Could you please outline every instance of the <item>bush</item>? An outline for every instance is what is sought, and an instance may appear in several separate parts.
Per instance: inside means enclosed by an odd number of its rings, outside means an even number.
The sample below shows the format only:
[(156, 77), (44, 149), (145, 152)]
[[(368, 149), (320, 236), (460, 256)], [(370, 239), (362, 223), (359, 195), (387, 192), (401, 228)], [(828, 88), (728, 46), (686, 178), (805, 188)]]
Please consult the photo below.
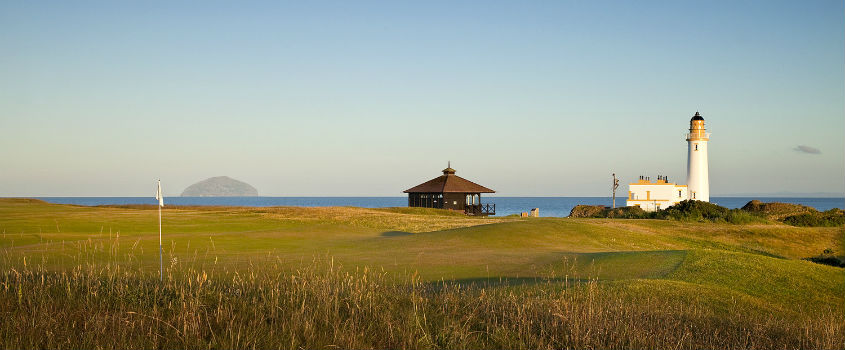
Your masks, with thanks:
[(652, 212), (648, 212), (639, 207), (635, 206), (631, 206), (629, 207), (622, 207), (610, 209), (606, 209), (605, 217), (614, 218), (643, 219), (654, 218), (656, 213)]
[(577, 205), (570, 211), (570, 217), (591, 218), (620, 218), (637, 219), (654, 218), (654, 213), (650, 213), (645, 211), (639, 207), (633, 206), (613, 208), (608, 208), (601, 205)]
[(572, 217), (588, 218), (589, 217), (605, 217), (603, 216), (596, 216), (601, 214), (606, 208), (605, 206), (601, 205), (576, 205), (570, 212), (569, 216)]
[(694, 200), (686, 200), (661, 211), (657, 211), (658, 218), (667, 218), (684, 221), (703, 221), (718, 222), (723, 221), (727, 222), (727, 217), (731, 210), (712, 203)]
[(832, 227), (845, 226), (845, 211), (835, 208), (824, 212), (820, 212), (810, 207), (796, 204), (772, 202), (766, 203), (754, 199), (740, 209), (730, 209), (712, 203), (694, 200), (686, 200), (665, 209), (652, 212), (647, 212), (639, 207), (622, 207), (613, 209), (595, 205), (577, 205), (570, 213), (570, 217), (601, 218), (656, 219), (702, 222), (722, 222), (736, 224), (768, 223), (772, 220), (779, 220), (788, 225), (808, 227)]
[(824, 212), (813, 212), (794, 215), (787, 217), (782, 221), (785, 223), (793, 226), (812, 227), (830, 227), (845, 226), (845, 211), (835, 208)]

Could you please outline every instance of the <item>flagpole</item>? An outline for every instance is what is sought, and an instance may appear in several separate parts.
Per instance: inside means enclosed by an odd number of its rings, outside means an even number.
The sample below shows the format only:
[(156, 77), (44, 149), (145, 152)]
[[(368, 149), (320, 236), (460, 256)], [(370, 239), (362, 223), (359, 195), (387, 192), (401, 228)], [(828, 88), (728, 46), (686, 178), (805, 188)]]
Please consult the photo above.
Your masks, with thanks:
[(162, 237), (162, 232), (161, 209), (162, 195), (161, 193), (160, 180), (158, 180), (158, 189), (159, 203), (158, 207), (159, 221), (160, 245), (159, 243), (160, 249), (160, 281), (164, 282), (163, 281), (163, 260)]

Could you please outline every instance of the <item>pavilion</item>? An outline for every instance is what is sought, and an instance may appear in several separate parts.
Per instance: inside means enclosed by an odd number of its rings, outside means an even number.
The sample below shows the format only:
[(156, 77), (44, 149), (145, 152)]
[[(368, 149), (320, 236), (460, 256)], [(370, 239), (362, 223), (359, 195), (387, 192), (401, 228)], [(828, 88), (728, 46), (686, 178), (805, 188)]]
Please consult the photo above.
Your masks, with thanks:
[(495, 204), (481, 204), (481, 193), (495, 193), (495, 191), (455, 175), (456, 171), (449, 165), (440, 176), (404, 191), (409, 196), (408, 206), (457, 210), (463, 211), (466, 215), (495, 215)]

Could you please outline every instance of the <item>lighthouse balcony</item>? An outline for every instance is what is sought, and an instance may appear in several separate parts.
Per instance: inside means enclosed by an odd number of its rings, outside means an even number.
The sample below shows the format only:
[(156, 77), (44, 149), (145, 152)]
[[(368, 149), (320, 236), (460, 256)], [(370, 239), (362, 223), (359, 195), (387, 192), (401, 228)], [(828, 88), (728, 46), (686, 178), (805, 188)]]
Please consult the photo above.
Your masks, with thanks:
[(709, 133), (686, 133), (685, 136), (687, 140), (694, 139), (709, 139), (711, 134)]

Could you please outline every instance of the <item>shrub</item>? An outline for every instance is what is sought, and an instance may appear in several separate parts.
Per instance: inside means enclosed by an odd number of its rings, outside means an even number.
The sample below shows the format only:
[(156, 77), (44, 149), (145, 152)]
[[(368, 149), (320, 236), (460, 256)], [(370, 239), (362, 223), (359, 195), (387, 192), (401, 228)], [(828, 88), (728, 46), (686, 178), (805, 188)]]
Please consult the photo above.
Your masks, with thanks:
[(779, 220), (788, 225), (810, 227), (830, 227), (845, 226), (845, 211), (835, 208), (824, 212), (820, 212), (810, 207), (796, 204), (772, 202), (766, 203), (754, 199), (740, 209), (731, 209), (707, 202), (692, 200), (686, 200), (665, 209), (652, 212), (647, 212), (639, 207), (621, 207), (613, 209), (595, 205), (577, 205), (570, 213), (570, 217), (609, 218), (644, 219), (666, 219), (682, 221), (705, 222), (723, 222), (735, 224), (769, 223), (769, 220)]
[(577, 205), (570, 211), (570, 217), (591, 218), (619, 218), (638, 219), (653, 218), (654, 214), (645, 211), (639, 207), (633, 206), (613, 208), (608, 208), (601, 205)]
[(835, 208), (824, 212), (813, 212), (794, 215), (787, 217), (782, 221), (785, 223), (793, 226), (812, 227), (830, 227), (845, 226), (845, 215), (843, 215), (843, 210)]
[(610, 209), (606, 209), (606, 217), (613, 218), (645, 219), (650, 218), (655, 218), (655, 212), (648, 212), (639, 207), (635, 206), (631, 206), (629, 207), (622, 207)]
[(570, 212), (569, 216), (572, 217), (588, 218), (589, 217), (604, 217), (602, 216), (596, 216), (601, 214), (607, 208), (602, 205), (576, 205)]
[(656, 212), (658, 218), (665, 218), (683, 221), (727, 222), (728, 222), (728, 216), (731, 210), (712, 203), (694, 200), (685, 200), (664, 210)]

